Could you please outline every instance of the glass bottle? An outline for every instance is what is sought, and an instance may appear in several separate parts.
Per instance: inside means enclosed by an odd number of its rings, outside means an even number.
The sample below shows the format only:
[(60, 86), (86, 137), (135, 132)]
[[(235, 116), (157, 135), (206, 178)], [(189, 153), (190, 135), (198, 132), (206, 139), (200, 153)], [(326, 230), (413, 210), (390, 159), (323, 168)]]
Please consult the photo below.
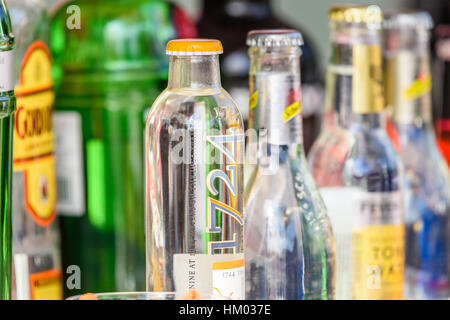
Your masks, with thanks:
[[(245, 42), (248, 31), (259, 29), (292, 29), (293, 26), (278, 17), (274, 11), (270, 0), (203, 0), (203, 13), (197, 25), (200, 37), (217, 38), (221, 40), (225, 49), (221, 67), (224, 88), (235, 98), (244, 120), (245, 126), (248, 120), (249, 93), (248, 88), (248, 72), (250, 63)], [(322, 74), (318, 59), (317, 51), (311, 38), (307, 36), (305, 31), (302, 27), (300, 30), (304, 38), (304, 44), (302, 45), (301, 68), (302, 85), (304, 150), (308, 153), (313, 142), (319, 134), (324, 92)]]
[[(249, 128), (256, 131), (258, 160), (253, 177), (246, 186), (245, 202), (246, 222), (245, 233), (246, 253), (246, 297), (253, 300), (270, 299), (332, 299), (334, 295), (334, 278), (335, 264), (333, 237), (325, 206), (308, 168), (304, 153), (302, 132), (300, 66), (301, 46), (303, 42), (301, 34), (294, 30), (259, 30), (249, 32), (247, 41), (251, 63), (250, 70), (250, 105)], [(249, 148), (254, 141), (250, 139)]]
[(171, 6), (167, 2), (156, 0), (80, 0), (70, 2), (60, 7), (53, 17), (51, 27), (51, 49), (54, 59), (54, 73), (57, 92), (54, 116), (55, 143), (58, 190), (57, 210), (59, 215), (62, 235), (63, 270), (69, 269), (65, 274), (64, 284), (79, 273), (80, 285), (72, 280), (65, 289), (66, 297), (87, 292), (133, 291), (145, 289), (145, 255), (143, 159), (145, 114), (155, 98), (163, 80), (167, 75), (168, 66), (162, 44), (178, 35), (172, 20)]
[(450, 169), (450, 88), (450, 25), (440, 25), (435, 28), (436, 44), (435, 44), (439, 67), (441, 67), (442, 73), (442, 97), (441, 108), (437, 115), (435, 123), (435, 129), (438, 146), (447, 163), (447, 165)]
[(11, 191), (12, 163), (13, 151), (12, 147), (13, 137), (14, 113), (16, 106), (16, 99), (14, 93), (14, 41), (9, 14), (4, 0), (0, 1), (0, 104), (1, 108), (0, 115), (0, 141), (2, 141), (1, 147), (0, 164), (0, 189), (1, 191), (0, 204), (0, 300), (9, 300), (11, 297), (11, 278), (12, 246)]
[(40, 0), (8, 0), (13, 29), (17, 39), (15, 48), (16, 54), (16, 92), (18, 106), (15, 117), (14, 140), (13, 185), (13, 253), (14, 271), (13, 298), (23, 300), (49, 300), (62, 299), (62, 278), (59, 227), (56, 218), (56, 181), (52, 121), (52, 112), (54, 101), (52, 70), (52, 59), (48, 48), (49, 28), (49, 21), (45, 4)]
[[(310, 162), (328, 211), (332, 224), (336, 248), (336, 293), (337, 299), (401, 299), (403, 294), (404, 258), (404, 228), (402, 198), (400, 190), (400, 174), (399, 159), (385, 130), (384, 105), (382, 82), (382, 56), (380, 32), (382, 17), (381, 9), (376, 6), (335, 6), (330, 9), (329, 15), (331, 34), (331, 52), (327, 83), (327, 100), (334, 104), (336, 124), (327, 135), (335, 137), (329, 141), (323, 141), (321, 149), (311, 153)], [(393, 256), (387, 257), (383, 255), (386, 251)]]
[(385, 17), (384, 26), (384, 46), (387, 105), (393, 109), (393, 121), (396, 131), (395, 138), (399, 147), (399, 152), (405, 171), (404, 181), (406, 238), (406, 287), (405, 297), (411, 299), (447, 299), (450, 295), (450, 179), (448, 169), (438, 149), (433, 129), (431, 98), (431, 80), (429, 42), (433, 23), (429, 14), (425, 12), (407, 10), (388, 13)]
[(201, 39), (171, 40), (167, 46), (167, 53), (170, 57), (170, 65), (168, 86), (157, 99), (150, 110), (146, 126), (146, 230), (147, 252), (147, 291), (176, 291), (182, 294), (192, 289), (206, 293), (212, 293), (237, 299), (244, 299), (243, 194), (244, 130), (241, 116), (233, 99), (221, 86), (219, 64), (219, 55), (223, 50), (220, 41)]

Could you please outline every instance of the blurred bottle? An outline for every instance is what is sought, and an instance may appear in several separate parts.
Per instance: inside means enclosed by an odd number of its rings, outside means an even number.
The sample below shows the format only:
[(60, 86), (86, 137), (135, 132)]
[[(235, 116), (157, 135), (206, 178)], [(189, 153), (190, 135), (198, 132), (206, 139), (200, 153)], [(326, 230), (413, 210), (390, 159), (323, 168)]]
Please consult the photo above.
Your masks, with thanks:
[(400, 181), (399, 160), (385, 129), (383, 112), (384, 106), (382, 79), (382, 57), (380, 31), (382, 16), (380, 8), (376, 6), (338, 6), (331, 8), (329, 14), (331, 33), (331, 56), (328, 68), (327, 91), (327, 101), (333, 106), (336, 113), (328, 112), (332, 121), (311, 152), (310, 163), (324, 199), (332, 224), (336, 247), (337, 285), (337, 299), (401, 299), (403, 295), (404, 259), (404, 228), (402, 198), (399, 186)]
[(145, 290), (144, 189), (143, 178), (144, 174), (143, 155), (145, 113), (153, 101), (167, 73), (168, 65), (163, 45), (169, 40), (178, 36), (178, 30), (190, 30), (184, 26), (175, 29), (173, 5), (157, 0), (78, 0), (64, 5), (53, 16), (51, 32), (51, 47), (55, 63), (54, 73), (59, 90), (56, 98), (54, 120), (56, 143), (58, 194), (57, 212), (61, 215), (63, 270), (69, 268), (67, 278), (81, 272), (81, 284), (69, 283), (65, 294), (72, 295), (84, 292), (126, 291)]
[(254, 177), (246, 187), (245, 207), (246, 217), (245, 235), (246, 251), (246, 298), (251, 300), (298, 299), (333, 299), (335, 278), (334, 242), (325, 206), (308, 168), (304, 153), (302, 132), (300, 66), (301, 46), (303, 42), (301, 34), (294, 30), (261, 30), (249, 32), (247, 43), (250, 47), (250, 89), (251, 95), (249, 125), (259, 139), (257, 150), (258, 160)]
[(49, 30), (49, 20), (44, 2), (40, 0), (8, 0), (12, 24), (16, 39), (16, 85), (15, 90), (18, 106), (15, 117), (13, 179), (13, 252), (14, 274), (13, 298), (23, 300), (33, 299), (40, 300), (49, 300), (62, 299), (62, 280), (59, 227), (56, 218), (56, 181), (52, 118), (54, 99), (52, 72), (52, 59), (48, 48)]
[[(280, 28), (293, 29), (289, 25), (277, 18), (273, 12), (270, 0), (203, 0), (203, 14), (197, 25), (201, 37), (221, 38), (225, 51), (221, 67), (224, 86), (235, 99), (243, 116), (245, 125), (248, 120), (248, 104), (249, 100), (248, 83), (248, 72), (250, 63), (245, 42), (247, 34), (250, 30), (263, 29), (276, 29)], [(301, 58), (302, 104), (304, 147), (307, 154), (319, 132), (323, 101), (323, 81), (316, 51), (311, 41), (300, 28), (304, 38), (303, 53)]]
[(399, 11), (386, 14), (384, 23), (385, 25), (384, 40), (385, 45), (386, 87), (387, 105), (393, 108), (393, 121), (396, 131), (394, 139), (398, 139), (399, 151), (406, 173), (404, 178), (406, 234), (406, 288), (405, 297), (411, 299), (447, 299), (450, 295), (450, 179), (447, 167), (437, 147), (433, 129), (431, 101), (431, 78), (429, 40), (433, 22), (428, 13), (417, 11)]
[(436, 37), (435, 49), (439, 65), (443, 71), (442, 96), (442, 108), (438, 114), (435, 124), (435, 127), (438, 145), (450, 168), (450, 25), (440, 25), (436, 27), (435, 33)]
[(0, 125), (0, 138), (1, 144), (0, 167), (0, 190), (1, 190), (0, 203), (0, 300), (9, 300), (11, 297), (11, 283), (12, 243), (11, 192), (11, 184), (13, 152), (13, 135), (14, 113), (16, 106), (16, 99), (14, 93), (14, 41), (9, 14), (5, 2), (1, 0), (0, 5), (0, 104), (1, 108)]
[(147, 268), (147, 291), (177, 291), (183, 295), (191, 289), (238, 299), (244, 299), (243, 191), (244, 130), (241, 116), (235, 103), (221, 85), (219, 65), (219, 55), (223, 51), (221, 43), (216, 40), (191, 39), (169, 41), (166, 52), (170, 57), (169, 84), (154, 103), (147, 119), (146, 132), (146, 212)]

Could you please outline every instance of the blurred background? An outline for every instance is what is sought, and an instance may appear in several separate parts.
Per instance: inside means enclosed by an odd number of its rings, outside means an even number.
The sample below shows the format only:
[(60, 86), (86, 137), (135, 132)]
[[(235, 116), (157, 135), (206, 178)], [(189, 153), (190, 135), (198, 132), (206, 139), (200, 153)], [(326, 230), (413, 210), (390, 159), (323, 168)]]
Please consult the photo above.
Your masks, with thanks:
[[(318, 1), (302, 0), (278, 0), (272, 2), (273, 11), (281, 18), (289, 24), (298, 27), (311, 36), (315, 41), (317, 48), (317, 52), (320, 57), (322, 67), (326, 66), (328, 45), (328, 31), (327, 13), (330, 7), (334, 4), (342, 3), (365, 4), (372, 4), (381, 6), (384, 9), (404, 7), (419, 8), (425, 9), (431, 13), (435, 21), (443, 19), (446, 12), (442, 8), (444, 1), (436, 0), (372, 0), (374, 1), (367, 0), (363, 1), (359, 0), (349, 1), (322, 0)], [(172, 2), (178, 5), (182, 8), (196, 21), (201, 20), (203, 1), (209, 1), (213, 2), (217, 0), (172, 0)], [(46, 0), (51, 6), (63, 2), (68, 2), (65, 0)]]
[[(359, 0), (349, 1), (323, 0), (318, 1), (302, 0), (279, 0), (275, 1), (271, 1), (272, 7), (277, 16), (283, 19), (286, 23), (299, 28), (313, 38), (317, 47), (317, 52), (320, 58), (322, 69), (326, 66), (328, 54), (328, 34), (329, 30), (328, 25), (327, 14), (331, 5), (342, 3), (365, 4), (371, 4), (378, 5), (384, 9), (407, 7), (425, 9), (431, 13), (435, 21), (443, 19), (446, 11), (442, 10), (443, 1), (435, 0), (372, 0), (374, 1), (367, 0), (363, 1)], [(201, 17), (203, 2), (208, 0), (174, 0), (172, 1), (180, 6), (197, 22)], [(47, 0), (54, 2), (56, 0)], [(217, 0), (209, 0), (212, 2)]]

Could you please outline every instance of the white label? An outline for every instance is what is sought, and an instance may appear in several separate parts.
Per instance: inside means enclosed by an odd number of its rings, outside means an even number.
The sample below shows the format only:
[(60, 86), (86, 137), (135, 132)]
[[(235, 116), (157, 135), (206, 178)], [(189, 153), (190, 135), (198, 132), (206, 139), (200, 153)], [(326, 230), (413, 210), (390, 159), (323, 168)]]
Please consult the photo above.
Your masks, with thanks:
[(9, 51), (0, 51), (0, 92), (5, 92), (14, 90), (14, 49)]
[(183, 295), (190, 290), (197, 290), (200, 294), (204, 293), (227, 297), (233, 299), (241, 300), (245, 299), (245, 269), (244, 254), (238, 254), (208, 255), (206, 254), (174, 254), (174, 272), (176, 291)]
[(355, 209), (357, 213), (354, 218), (353, 226), (382, 225), (404, 224), (403, 211), (402, 193), (398, 191), (394, 192), (359, 192), (355, 194)]
[(352, 224), (353, 217), (352, 215), (353, 207), (352, 198), (354, 193), (359, 191), (358, 189), (337, 187), (321, 188), (320, 192), (324, 201), (332, 226), (335, 243), (336, 263), (336, 299), (341, 300), (352, 300), (352, 277), (351, 258)]
[(75, 112), (54, 112), (53, 119), (53, 127), (55, 138), (55, 148), (58, 196), (57, 203), (57, 210), (58, 214), (68, 216), (82, 216), (85, 212), (84, 174), (83, 159), (83, 150), (81, 126), (82, 126), (80, 113)]
[(388, 225), (401, 224), (403, 220), (402, 193), (398, 191), (392, 192), (364, 192), (357, 188), (343, 187), (331, 187), (329, 188), (321, 188), (320, 192), (325, 203), (332, 226), (335, 241), (336, 261), (336, 299), (341, 300), (351, 300), (353, 296), (352, 243), (353, 228), (374, 225)]

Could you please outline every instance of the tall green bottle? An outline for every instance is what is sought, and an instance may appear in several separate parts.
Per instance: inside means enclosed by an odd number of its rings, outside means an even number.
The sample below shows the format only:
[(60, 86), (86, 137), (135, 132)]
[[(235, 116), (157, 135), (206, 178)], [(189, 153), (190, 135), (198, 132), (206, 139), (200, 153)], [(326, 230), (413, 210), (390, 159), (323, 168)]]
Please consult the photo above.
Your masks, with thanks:
[(11, 220), (11, 186), (12, 164), (12, 148), (13, 126), (15, 105), (14, 84), (14, 37), (12, 33), (11, 23), (5, 2), (0, 0), (0, 108), (0, 152), (0, 225), (0, 300), (10, 299), (11, 293), (11, 259), (12, 255)]
[(12, 298), (22, 300), (58, 300), (62, 298), (62, 278), (58, 221), (56, 219), (56, 185), (54, 143), (52, 127), (52, 114), (54, 99), (52, 72), (52, 60), (48, 46), (49, 30), (49, 22), (45, 2), (41, 0), (7, 0), (13, 29), (16, 37), (15, 50), (15, 92), (17, 99), (17, 110), (15, 114), (13, 154), (12, 222), (13, 246), (13, 275)]
[(144, 121), (146, 111), (151, 105), (167, 72), (168, 62), (165, 56), (165, 42), (177, 36), (173, 26), (171, 14), (172, 6), (163, 1), (149, 0), (77, 0), (65, 4), (52, 16), (51, 35), (51, 49), (54, 59), (54, 73), (57, 90), (53, 122), (56, 139), (56, 159), (58, 190), (57, 210), (59, 214), (62, 237), (63, 270), (65, 274), (65, 296), (84, 292), (131, 291), (145, 290), (144, 176), (143, 155)]

